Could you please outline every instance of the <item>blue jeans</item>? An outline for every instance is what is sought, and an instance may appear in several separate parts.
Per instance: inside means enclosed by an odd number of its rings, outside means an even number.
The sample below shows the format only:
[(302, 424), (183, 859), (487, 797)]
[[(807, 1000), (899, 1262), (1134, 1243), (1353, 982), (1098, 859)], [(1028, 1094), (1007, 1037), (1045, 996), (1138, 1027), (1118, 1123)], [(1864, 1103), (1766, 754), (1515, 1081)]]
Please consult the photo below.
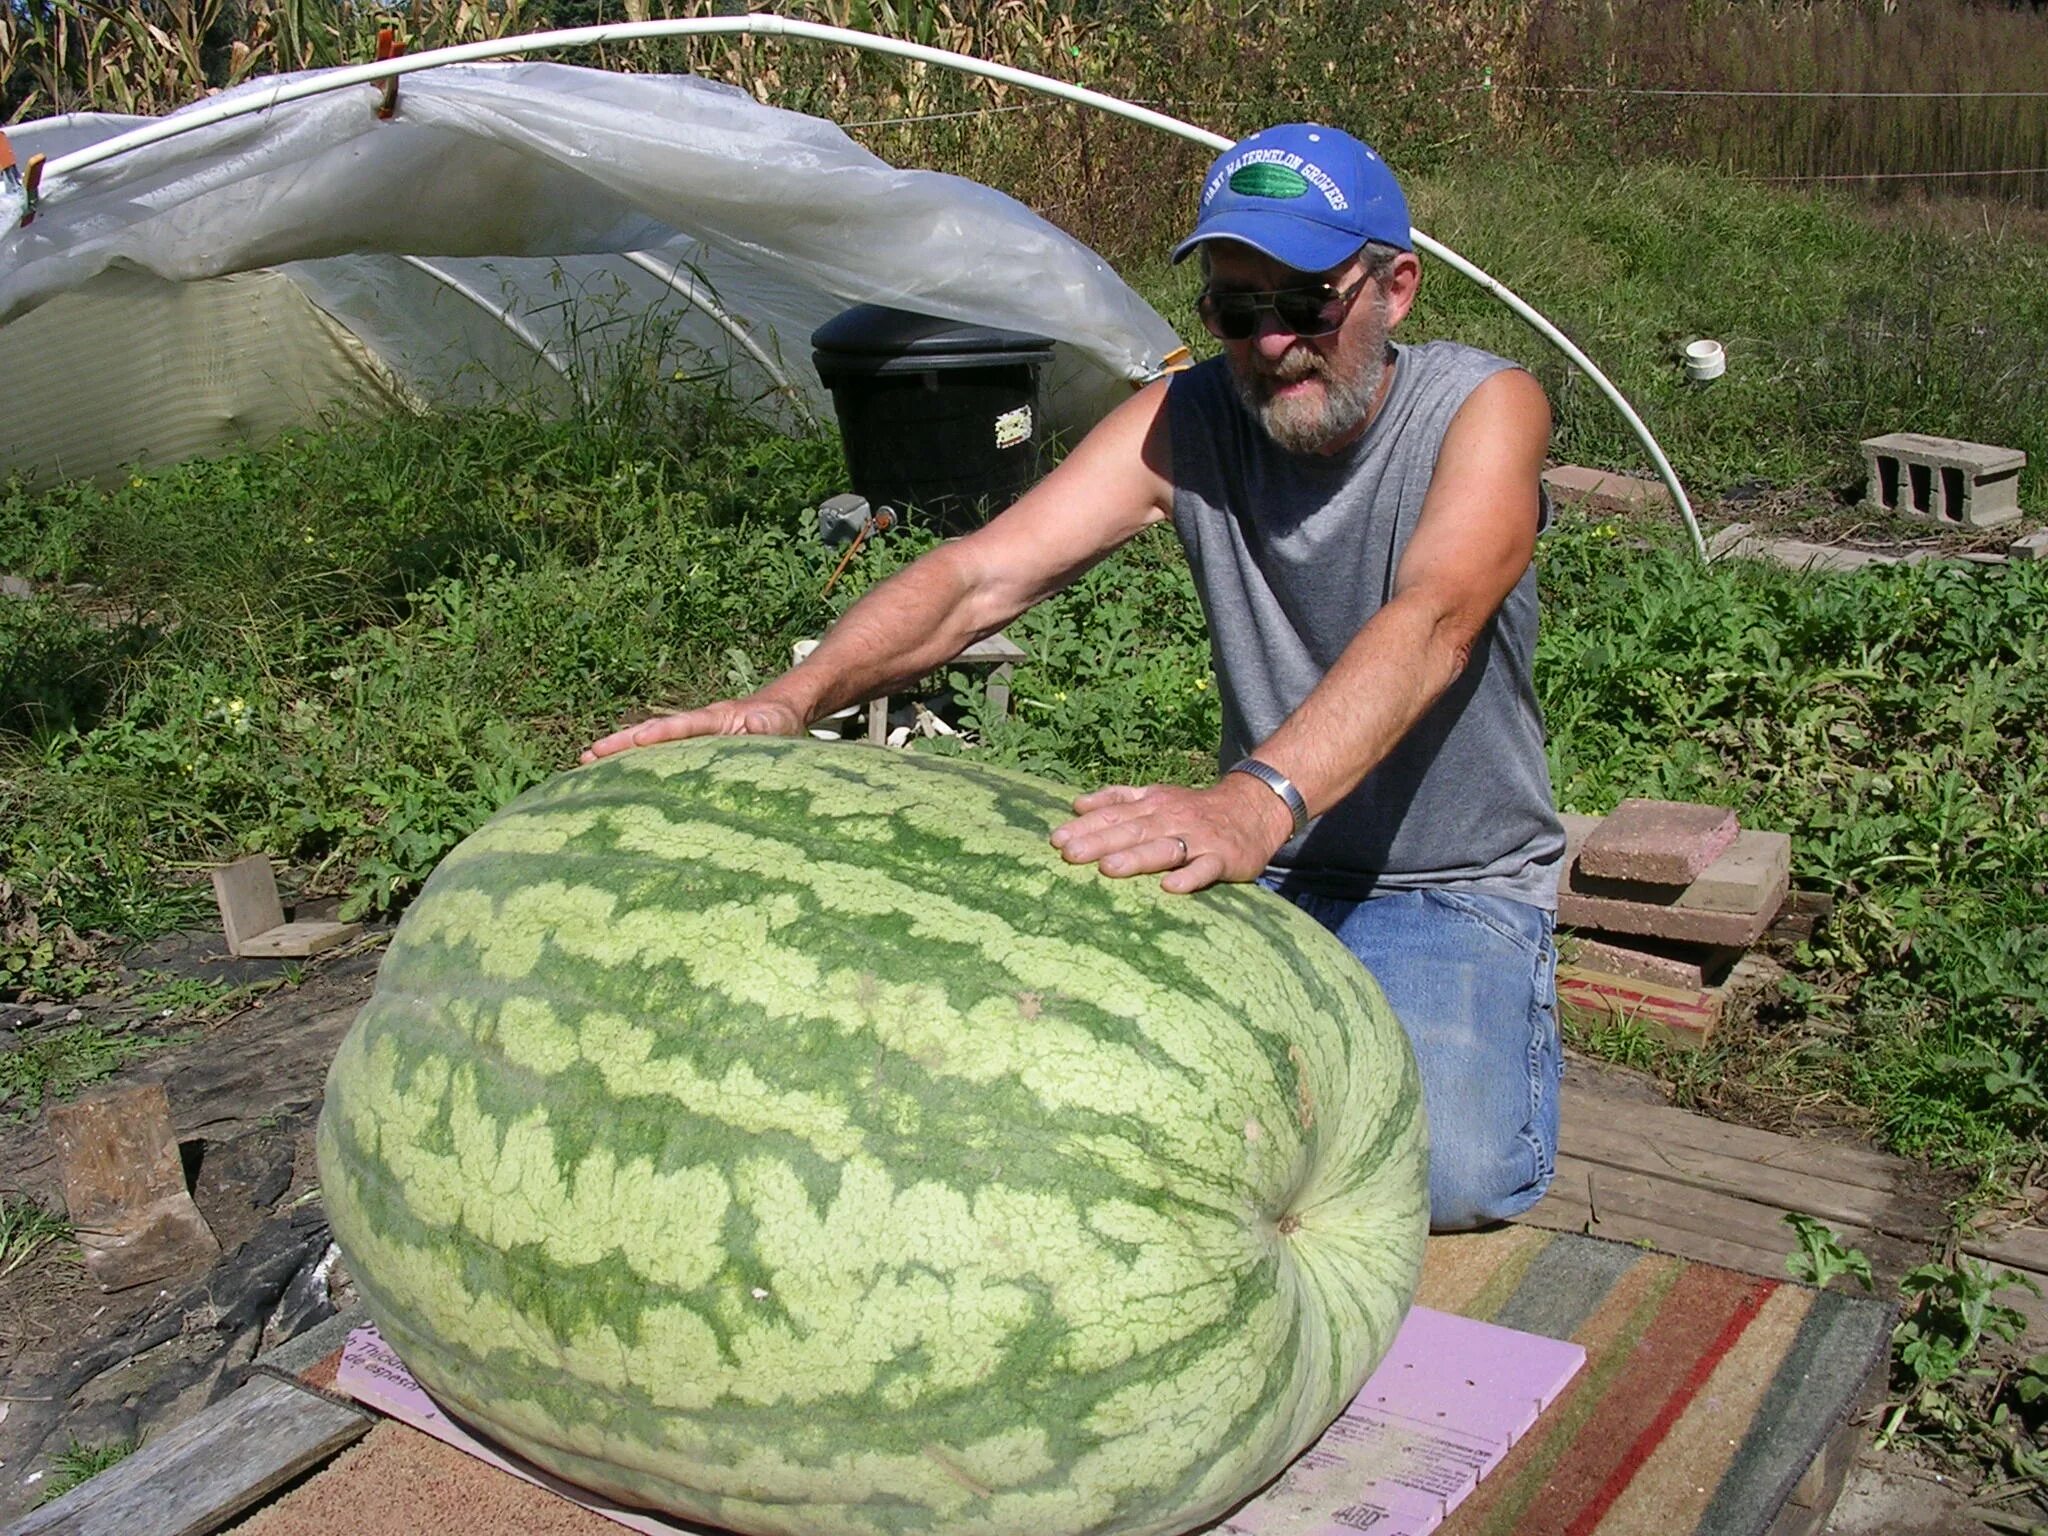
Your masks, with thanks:
[(1419, 1066), (1432, 1142), (1430, 1184), (1433, 1231), (1467, 1230), (1524, 1212), (1542, 1196), (1555, 1170), (1562, 1057), (1555, 1017), (1553, 915), (1539, 908), (1503, 898), (1441, 890), (1388, 892), (1357, 902), (1286, 889), (1285, 894), (1337, 936), (1376, 978), (1411, 1040)]

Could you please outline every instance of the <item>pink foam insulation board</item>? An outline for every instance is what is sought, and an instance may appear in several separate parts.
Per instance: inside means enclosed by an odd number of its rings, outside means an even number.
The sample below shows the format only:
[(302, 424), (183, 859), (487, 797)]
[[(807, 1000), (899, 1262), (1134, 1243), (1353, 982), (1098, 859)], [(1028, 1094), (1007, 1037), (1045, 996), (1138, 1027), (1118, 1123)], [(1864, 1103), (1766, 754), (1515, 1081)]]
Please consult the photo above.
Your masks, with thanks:
[[(1345, 1411), (1282, 1476), (1212, 1529), (1216, 1536), (1350, 1536), (1369, 1529), (1376, 1536), (1423, 1536), (1436, 1529), (1521, 1438), (1585, 1363), (1584, 1351), (1576, 1345), (1416, 1306), (1410, 1311), (1385, 1359)], [(441, 1412), (373, 1329), (363, 1326), (350, 1334), (335, 1382), (336, 1391), (647, 1536), (705, 1536), (707, 1528), (623, 1508), (562, 1482), (475, 1438)]]

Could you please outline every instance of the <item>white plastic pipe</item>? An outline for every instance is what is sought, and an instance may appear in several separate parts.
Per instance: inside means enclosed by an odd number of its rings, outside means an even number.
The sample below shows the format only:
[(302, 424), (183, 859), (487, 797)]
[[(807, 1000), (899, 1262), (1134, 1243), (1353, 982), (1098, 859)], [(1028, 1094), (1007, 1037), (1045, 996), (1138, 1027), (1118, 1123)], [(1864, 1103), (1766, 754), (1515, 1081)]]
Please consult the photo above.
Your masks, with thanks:
[[(257, 92), (216, 99), (48, 162), (44, 172), (42, 201), (57, 197), (63, 178), (102, 161), (212, 124), (274, 109), (289, 102), (449, 64), (658, 37), (746, 34), (794, 37), (910, 59), (998, 81), (1116, 115), (1220, 151), (1234, 141), (1172, 117), (1090, 89), (970, 56), (868, 33), (765, 14), (647, 21), (555, 30), (460, 45), (384, 61), (332, 69)], [(1414, 229), (1415, 244), (1501, 301), (1587, 375), (1621, 414), (1647, 451), (1684, 521), (1697, 554), (1705, 559), (1705, 543), (1689, 500), (1669, 460), (1636, 411), (1607, 376), (1549, 320), (1507, 286), (1448, 247)]]
[(778, 391), (791, 401), (806, 421), (816, 428), (819, 423), (807, 400), (781, 367), (722, 304), (708, 286), (699, 284), (685, 273), (680, 263), (666, 263), (645, 252), (628, 252), (623, 254), (626, 261), (655, 277), (686, 300), (698, 307), (761, 367)]
[(518, 315), (509, 304), (492, 300), (479, 289), (426, 258), (402, 254), (397, 259), (440, 283), (490, 316), (530, 349), (566, 381), (573, 382), (569, 360), (549, 347), (545, 339)]

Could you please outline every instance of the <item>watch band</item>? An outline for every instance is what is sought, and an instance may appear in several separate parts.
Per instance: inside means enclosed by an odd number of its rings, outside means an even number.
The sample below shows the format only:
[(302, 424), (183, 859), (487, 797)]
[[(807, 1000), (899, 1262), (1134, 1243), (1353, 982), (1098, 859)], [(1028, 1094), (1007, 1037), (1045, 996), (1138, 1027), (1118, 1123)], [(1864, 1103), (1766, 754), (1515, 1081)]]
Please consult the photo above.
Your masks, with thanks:
[(1283, 773), (1255, 757), (1246, 757), (1231, 767), (1228, 772), (1246, 774), (1262, 782), (1278, 796), (1287, 808), (1292, 820), (1292, 835), (1299, 835), (1310, 819), (1304, 798), (1299, 791)]

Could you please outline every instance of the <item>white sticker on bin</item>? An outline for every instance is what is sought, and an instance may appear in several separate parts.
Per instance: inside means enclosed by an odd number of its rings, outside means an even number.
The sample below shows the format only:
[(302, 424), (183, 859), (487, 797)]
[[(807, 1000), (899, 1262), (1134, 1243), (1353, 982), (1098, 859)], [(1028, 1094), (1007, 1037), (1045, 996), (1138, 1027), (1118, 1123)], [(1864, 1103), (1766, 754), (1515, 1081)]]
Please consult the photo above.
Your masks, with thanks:
[(1033, 420), (1030, 405), (1024, 405), (999, 415), (995, 421), (995, 444), (998, 449), (1006, 449), (1020, 445), (1028, 441), (1032, 435)]

